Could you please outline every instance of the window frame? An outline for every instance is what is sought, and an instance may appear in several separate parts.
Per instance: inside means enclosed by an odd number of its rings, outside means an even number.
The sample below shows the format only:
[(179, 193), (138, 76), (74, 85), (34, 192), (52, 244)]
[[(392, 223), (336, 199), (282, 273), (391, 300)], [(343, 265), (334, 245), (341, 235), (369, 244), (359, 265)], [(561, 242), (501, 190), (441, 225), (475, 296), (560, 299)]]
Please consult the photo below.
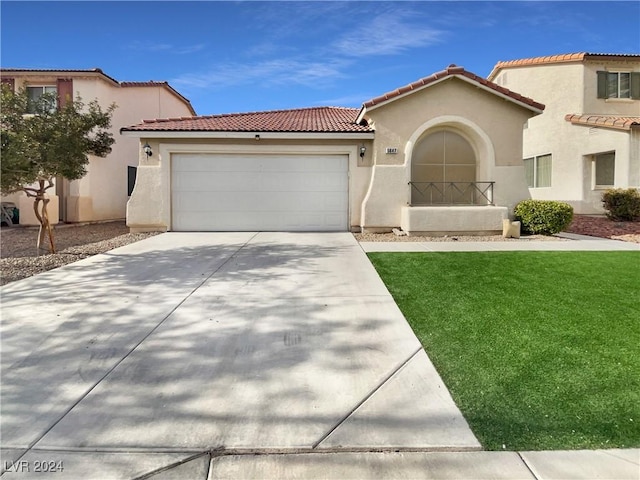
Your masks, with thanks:
[[(600, 152), (592, 155), (592, 190), (604, 190), (609, 189), (615, 187), (615, 150), (611, 151)], [(613, 178), (611, 184), (601, 184), (597, 182), (597, 172), (598, 158), (601, 157), (608, 156), (613, 154)]]
[[(629, 70), (605, 70), (601, 71), (597, 71), (597, 98), (607, 101), (628, 101), (640, 99), (640, 72)], [(621, 75), (628, 75), (628, 96), (620, 96)], [(617, 79), (615, 96), (610, 96), (609, 89), (609, 79), (610, 75), (616, 75)]]
[(127, 165), (127, 189), (128, 197), (131, 197), (134, 189), (135, 189), (135, 185), (137, 178), (137, 166)]
[[(631, 99), (631, 72), (623, 71), (609, 71), (607, 78), (607, 99)], [(627, 89), (627, 96), (621, 96), (621, 90), (622, 76), (626, 75), (627, 80), (628, 84)], [(610, 78), (612, 75), (616, 75), (616, 87), (615, 92), (612, 92), (609, 87), (610, 87)]]
[[(50, 111), (53, 112), (58, 108), (58, 97), (57, 99), (58, 88), (56, 84), (53, 85), (49, 84), (29, 84), (25, 86), (26, 90), (29, 101), (27, 106), (28, 114), (32, 115), (36, 113), (32, 109), (32, 101), (29, 95), (29, 89), (41, 89), (41, 92), (38, 98), (44, 94), (51, 93), (55, 93), (56, 95), (55, 101)], [(46, 88), (53, 89), (53, 91), (46, 92)]]
[[(551, 188), (552, 186), (553, 158), (551, 153), (545, 153), (547, 154), (536, 155), (529, 157), (524, 158), (523, 160), (525, 171), (525, 180), (527, 184), (528, 188)], [(539, 185), (540, 181), (539, 174), (539, 159), (548, 157), (550, 162), (549, 183), (548, 185)], [(531, 186), (529, 181), (527, 172), (528, 168), (526, 162), (528, 161), (532, 161), (533, 169), (533, 181)]]

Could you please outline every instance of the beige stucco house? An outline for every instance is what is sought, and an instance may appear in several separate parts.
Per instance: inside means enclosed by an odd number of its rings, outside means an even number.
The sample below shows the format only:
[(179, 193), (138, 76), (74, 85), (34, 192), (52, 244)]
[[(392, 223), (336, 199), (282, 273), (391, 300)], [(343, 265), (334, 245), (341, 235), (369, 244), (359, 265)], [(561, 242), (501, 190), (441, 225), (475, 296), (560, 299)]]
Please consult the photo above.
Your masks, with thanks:
[[(104, 109), (114, 102), (117, 106), (112, 117), (112, 131), (115, 141), (111, 153), (105, 158), (90, 157), (87, 175), (79, 180), (69, 181), (57, 178), (55, 192), (50, 190), (49, 216), (53, 223), (63, 222), (82, 222), (124, 219), (126, 214), (126, 204), (133, 187), (137, 169), (138, 143), (135, 139), (119, 136), (120, 128), (140, 121), (144, 118), (157, 118), (171, 116), (190, 116), (196, 115), (189, 101), (165, 82), (120, 82), (107, 75), (101, 69), (83, 70), (42, 70), (2, 68), (0, 72), (2, 82), (16, 89), (26, 87), (30, 95), (37, 96), (45, 92), (57, 92), (60, 103), (67, 98), (80, 95), (85, 103), (96, 99)], [(2, 198), (3, 202), (13, 202), (20, 210), (20, 224), (34, 225), (38, 223), (33, 212), (33, 199), (21, 193)]]
[(568, 54), (499, 62), (488, 76), (489, 80), (509, 89), (513, 89), (544, 103), (546, 108), (543, 114), (530, 119), (524, 132), (523, 157), (527, 171), (527, 179), (532, 198), (565, 201), (573, 206), (576, 214), (603, 214), (601, 197), (604, 190), (610, 188), (640, 187), (640, 54), (626, 55), (584, 53)]
[(132, 231), (318, 230), (387, 231), (397, 227), (409, 232), (449, 233), (502, 231), (502, 220), (508, 218), (516, 202), (529, 197), (521, 153), (523, 124), (543, 111), (544, 105), (484, 79), (452, 64), (447, 69), (364, 103), (360, 109), (329, 107), (153, 120), (121, 129), (122, 136), (139, 139), (138, 179), (127, 209), (127, 223)]

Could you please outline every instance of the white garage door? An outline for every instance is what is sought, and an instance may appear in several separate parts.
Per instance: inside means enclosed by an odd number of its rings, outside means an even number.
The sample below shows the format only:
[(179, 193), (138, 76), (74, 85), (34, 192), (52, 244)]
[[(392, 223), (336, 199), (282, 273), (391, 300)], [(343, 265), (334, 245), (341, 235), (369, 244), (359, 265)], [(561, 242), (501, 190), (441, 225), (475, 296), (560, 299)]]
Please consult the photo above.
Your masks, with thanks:
[(177, 231), (344, 231), (348, 229), (348, 155), (247, 155), (225, 154), (173, 154), (171, 163), (172, 175), (172, 230)]

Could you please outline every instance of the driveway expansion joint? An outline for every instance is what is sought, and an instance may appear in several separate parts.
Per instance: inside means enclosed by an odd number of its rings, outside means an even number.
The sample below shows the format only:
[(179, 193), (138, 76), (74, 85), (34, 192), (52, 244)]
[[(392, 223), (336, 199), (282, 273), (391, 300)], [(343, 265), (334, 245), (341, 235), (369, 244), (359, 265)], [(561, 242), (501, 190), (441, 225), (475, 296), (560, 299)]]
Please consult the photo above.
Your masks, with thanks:
[(364, 404), (390, 380), (422, 350), (422, 345), (417, 350), (412, 353), (409, 357), (398, 366), (380, 382), (359, 402), (333, 427), (316, 442), (313, 444), (313, 448), (315, 449), (342, 425)]
[[(145, 474), (141, 476), (136, 477), (132, 480), (143, 480), (154, 477), (154, 476), (159, 474), (173, 469), (179, 466), (197, 459), (204, 456), (210, 456), (209, 452), (201, 452), (182, 460), (152, 471)], [(209, 471), (207, 470), (207, 479), (209, 475)], [(209, 465), (208, 469), (211, 467)]]

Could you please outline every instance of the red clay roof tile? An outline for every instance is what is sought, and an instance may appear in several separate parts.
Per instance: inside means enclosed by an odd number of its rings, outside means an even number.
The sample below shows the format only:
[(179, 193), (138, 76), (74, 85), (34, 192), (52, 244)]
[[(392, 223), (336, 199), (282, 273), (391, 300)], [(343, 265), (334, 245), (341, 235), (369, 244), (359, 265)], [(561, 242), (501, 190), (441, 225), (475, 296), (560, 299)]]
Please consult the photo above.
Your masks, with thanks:
[(581, 125), (595, 127), (600, 127), (624, 130), (631, 130), (631, 128), (640, 128), (640, 117), (619, 116), (611, 115), (574, 114), (566, 114), (565, 120), (577, 125)]
[(156, 131), (231, 132), (290, 132), (309, 133), (313, 132), (322, 133), (369, 133), (373, 131), (369, 126), (356, 124), (357, 109), (341, 107), (313, 107), (296, 109), (214, 115), (208, 116), (145, 120), (141, 124), (123, 128), (122, 131)]
[(467, 71), (462, 67), (451, 65), (446, 69), (435, 73), (427, 77), (422, 78), (410, 84), (370, 100), (363, 104), (363, 109), (370, 108), (403, 95), (413, 90), (433, 83), (450, 76), (462, 76), (517, 101), (539, 110), (545, 109), (544, 105), (507, 89)]
[(519, 59), (507, 61), (498, 61), (487, 78), (491, 80), (495, 77), (500, 69), (539, 65), (543, 65), (561, 63), (582, 62), (589, 59), (608, 60), (614, 60), (635, 59), (640, 58), (640, 54), (620, 54), (598, 53), (579, 52), (575, 53), (561, 54), (548, 56)]

